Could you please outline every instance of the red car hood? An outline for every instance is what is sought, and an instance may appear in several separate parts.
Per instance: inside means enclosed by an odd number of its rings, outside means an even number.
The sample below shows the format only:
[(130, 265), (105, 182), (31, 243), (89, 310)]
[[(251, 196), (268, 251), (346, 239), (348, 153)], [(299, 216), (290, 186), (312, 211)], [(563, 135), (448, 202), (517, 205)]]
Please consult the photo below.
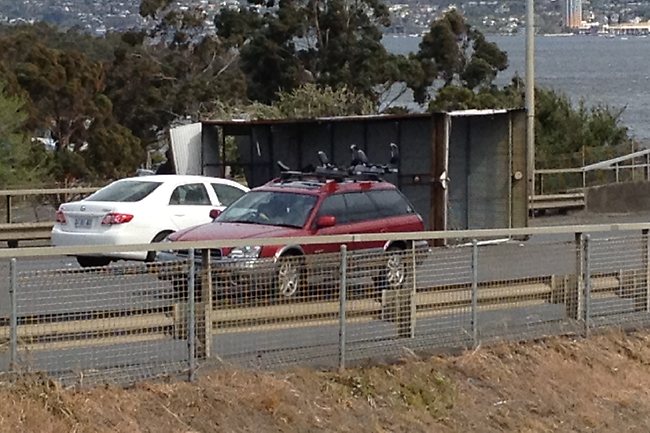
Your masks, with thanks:
[(176, 232), (169, 236), (169, 239), (173, 241), (191, 241), (214, 240), (261, 238), (284, 237), (300, 236), (305, 234), (301, 228), (254, 224), (219, 222), (214, 222), (193, 227)]

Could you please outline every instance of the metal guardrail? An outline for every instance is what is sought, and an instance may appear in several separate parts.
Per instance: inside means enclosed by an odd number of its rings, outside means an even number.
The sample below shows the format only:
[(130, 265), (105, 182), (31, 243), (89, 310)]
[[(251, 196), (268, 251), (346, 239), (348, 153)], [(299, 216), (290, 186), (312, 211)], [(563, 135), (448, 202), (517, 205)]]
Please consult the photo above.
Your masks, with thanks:
[(0, 223), (0, 242), (6, 242), (10, 248), (18, 247), (20, 241), (32, 241), (49, 240), (53, 222), (14, 222), (15, 198), (20, 197), (24, 197), (28, 198), (33, 197), (56, 196), (58, 202), (65, 202), (76, 199), (97, 191), (101, 187), (74, 187), (72, 188), (25, 189), (0, 190), (0, 198), (4, 198), (5, 204), (5, 223)]
[(15, 245), (9, 245), (12, 246), (17, 247), (17, 242), (21, 240), (45, 240), (50, 238), (50, 234), (53, 226), (53, 222), (37, 222), (33, 223), (22, 223), (0, 224), (0, 241), (5, 241), (11, 243), (15, 243)]
[(544, 195), (537, 195), (533, 197), (531, 205), (531, 212), (539, 213), (543, 213), (546, 211), (553, 210), (561, 212), (565, 212), (569, 210), (584, 209), (586, 205), (584, 192), (578, 192), (576, 193), (548, 194)]

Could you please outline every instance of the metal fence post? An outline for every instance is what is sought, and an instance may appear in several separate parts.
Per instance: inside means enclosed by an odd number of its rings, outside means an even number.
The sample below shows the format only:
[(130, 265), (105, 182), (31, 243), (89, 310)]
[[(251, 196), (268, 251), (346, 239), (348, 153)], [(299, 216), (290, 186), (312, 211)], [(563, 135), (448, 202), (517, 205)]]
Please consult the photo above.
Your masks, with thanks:
[(410, 305), (410, 337), (415, 338), (416, 321), (417, 305), (416, 299), (417, 291), (417, 282), (416, 273), (417, 269), (416, 264), (416, 251), (415, 242), (411, 242), (411, 247), (412, 255), (411, 253), (412, 265), (411, 273), (412, 281), (412, 289), (409, 297)]
[(201, 288), (200, 297), (201, 301), (197, 309), (197, 321), (198, 325), (197, 332), (197, 339), (200, 344), (197, 351), (197, 359), (206, 359), (211, 357), (212, 349), (212, 325), (213, 293), (212, 274), (211, 253), (211, 249), (203, 249), (201, 255), (201, 282), (200, 286)]
[(638, 310), (643, 311), (650, 312), (650, 238), (648, 229), (642, 229), (642, 254), (643, 274), (642, 278), (645, 282), (645, 287), (638, 290), (641, 292), (637, 304)]
[(473, 239), (472, 244), (472, 259), (471, 266), (472, 270), (471, 303), (471, 322), (473, 346), (477, 347), (479, 343), (478, 330), (478, 243), (476, 239)]
[(346, 353), (346, 308), (347, 300), (346, 302), (347, 294), (347, 246), (343, 244), (340, 248), (341, 257), (340, 268), (340, 278), (339, 301), (339, 347), (338, 366), (341, 371), (345, 369)]
[(17, 353), (18, 339), (17, 324), (18, 320), (17, 305), (17, 280), (16, 259), (12, 258), (10, 262), (10, 299), (11, 305), (10, 328), (10, 371), (15, 372), (17, 369)]
[(190, 247), (188, 256), (189, 258), (189, 268), (187, 281), (188, 291), (187, 289), (188, 303), (188, 319), (187, 321), (188, 331), (187, 335), (188, 343), (189, 377), (188, 376), (189, 381), (194, 381), (196, 368), (196, 346), (195, 305), (195, 249)]
[(6, 199), (6, 223), (10, 224), (13, 220), (12, 213), (12, 196), (7, 194)]
[(584, 237), (583, 233), (575, 233), (576, 265), (574, 280), (575, 278), (575, 284), (571, 284), (566, 288), (567, 292), (566, 301), (566, 313), (568, 318), (578, 321), (583, 319), (583, 311), (584, 301), (583, 302), (584, 291)]
[(584, 317), (585, 337), (589, 337), (590, 329), (591, 303), (591, 279), (590, 256), (590, 235), (584, 235), (584, 265), (583, 269), (584, 273), (583, 279), (584, 283)]

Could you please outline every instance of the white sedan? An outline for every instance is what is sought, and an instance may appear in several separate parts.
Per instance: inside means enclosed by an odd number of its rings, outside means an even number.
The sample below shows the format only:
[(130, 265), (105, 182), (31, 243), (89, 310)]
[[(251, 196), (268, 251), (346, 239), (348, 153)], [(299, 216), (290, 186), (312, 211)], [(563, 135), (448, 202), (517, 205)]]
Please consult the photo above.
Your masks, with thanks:
[[(159, 242), (172, 232), (211, 221), (210, 212), (213, 208), (222, 210), (248, 191), (247, 187), (228, 179), (200, 176), (174, 175), (152, 175), (128, 178), (115, 181), (82, 200), (62, 204), (56, 212), (56, 221), (52, 231), (51, 239), (54, 246), (139, 244)], [(115, 259), (126, 259), (152, 261), (155, 257), (155, 252), (117, 252), (109, 255), (78, 255), (77, 260), (82, 267), (106, 265)]]

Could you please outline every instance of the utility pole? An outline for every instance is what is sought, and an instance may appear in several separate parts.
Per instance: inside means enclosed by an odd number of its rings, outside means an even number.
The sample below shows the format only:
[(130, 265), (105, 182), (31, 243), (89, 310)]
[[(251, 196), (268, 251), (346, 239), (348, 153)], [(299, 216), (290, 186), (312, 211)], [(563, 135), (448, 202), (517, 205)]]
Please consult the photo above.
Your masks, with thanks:
[(526, 74), (525, 78), (526, 84), (525, 97), (525, 101), (527, 116), (526, 141), (527, 147), (527, 157), (529, 193), (529, 209), (532, 209), (533, 197), (535, 193), (535, 109), (534, 90), (535, 86), (534, 73), (534, 0), (526, 0)]

